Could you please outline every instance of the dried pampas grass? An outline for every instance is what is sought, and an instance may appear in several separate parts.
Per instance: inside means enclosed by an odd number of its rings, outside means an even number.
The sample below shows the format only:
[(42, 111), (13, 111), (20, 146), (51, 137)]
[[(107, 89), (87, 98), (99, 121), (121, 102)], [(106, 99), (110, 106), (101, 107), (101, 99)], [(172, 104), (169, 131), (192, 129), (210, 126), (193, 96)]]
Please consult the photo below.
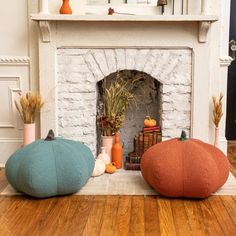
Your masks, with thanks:
[(224, 94), (220, 93), (220, 96), (218, 100), (216, 96), (214, 96), (212, 97), (213, 103), (213, 123), (214, 123), (216, 128), (220, 127), (219, 126), (220, 121), (223, 115), (222, 108), (223, 104), (222, 103), (223, 95)]
[(18, 111), (21, 117), (24, 124), (30, 124), (35, 122), (35, 119), (36, 115), (40, 110), (43, 105), (43, 102), (41, 97), (38, 93), (28, 92), (25, 94), (19, 93), (20, 99), (19, 97), (19, 102), (15, 100), (15, 104)]

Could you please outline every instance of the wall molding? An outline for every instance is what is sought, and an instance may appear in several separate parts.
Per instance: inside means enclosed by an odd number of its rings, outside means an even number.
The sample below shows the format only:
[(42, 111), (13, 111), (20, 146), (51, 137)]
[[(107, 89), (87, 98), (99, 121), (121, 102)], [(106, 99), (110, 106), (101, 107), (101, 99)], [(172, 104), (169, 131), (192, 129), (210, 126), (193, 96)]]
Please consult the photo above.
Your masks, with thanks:
[(226, 67), (230, 66), (233, 60), (233, 58), (229, 56), (224, 56), (220, 57), (219, 61), (220, 59), (220, 66), (222, 67)]
[(14, 86), (10, 85), (8, 87), (8, 100), (9, 114), (10, 120), (6, 121), (0, 121), (0, 128), (16, 128), (17, 124), (17, 122), (16, 118), (14, 114), (17, 112), (15, 112), (14, 97), (14, 93), (20, 92), (21, 91), (20, 87), (21, 81), (22, 79), (20, 75), (1, 75), (0, 73), (0, 83), (3, 82), (15, 82), (15, 84)]
[(21, 138), (0, 138), (0, 143), (23, 143), (23, 139)]
[(30, 58), (26, 56), (0, 56), (0, 66), (3, 65), (13, 66), (17, 66), (21, 65), (19, 66), (25, 65), (23, 66), (28, 66), (30, 62)]

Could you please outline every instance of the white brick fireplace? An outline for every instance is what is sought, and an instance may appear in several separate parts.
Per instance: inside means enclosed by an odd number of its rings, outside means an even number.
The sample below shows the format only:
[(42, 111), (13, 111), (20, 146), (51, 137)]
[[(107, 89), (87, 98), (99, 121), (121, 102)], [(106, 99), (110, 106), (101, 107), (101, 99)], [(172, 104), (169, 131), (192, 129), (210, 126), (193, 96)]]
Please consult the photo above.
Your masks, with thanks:
[[(90, 146), (95, 154), (97, 139), (96, 115), (97, 113), (97, 82), (101, 80), (106, 76), (118, 70), (135, 70), (147, 73), (161, 83), (161, 96), (162, 130), (163, 138), (177, 137), (183, 129), (190, 133), (191, 113), (192, 54), (191, 49), (168, 49), (140, 48), (136, 49), (122, 48), (111, 49), (107, 48), (99, 49), (79, 49), (63, 48), (57, 50), (57, 78), (58, 84), (57, 88), (58, 98), (58, 134), (63, 137), (76, 139), (80, 140)], [(130, 138), (126, 142), (133, 142), (133, 138), (135, 134), (129, 136), (129, 128), (131, 130), (135, 127), (135, 123), (139, 118), (144, 119), (145, 115), (137, 112), (135, 117), (133, 117), (133, 124), (126, 128), (125, 132)]]
[[(211, 96), (215, 93), (214, 85), (215, 81), (211, 79), (211, 69), (215, 61), (212, 57), (211, 37), (207, 34), (212, 22), (216, 21), (218, 17), (210, 16), (193, 17), (189, 16), (179, 16), (135, 17), (131, 18), (114, 16), (108, 17), (42, 15), (38, 14), (31, 17), (39, 22), (41, 31), (39, 42), (40, 92), (46, 99), (44, 108), (41, 114), (41, 134), (43, 138), (51, 127), (56, 133), (65, 137), (80, 140), (90, 146), (95, 154), (97, 140), (96, 131), (97, 96), (97, 82), (101, 80), (106, 76), (118, 70), (135, 70), (147, 73), (162, 84), (161, 96), (162, 100), (162, 119), (163, 137), (168, 138), (178, 136), (181, 129), (185, 129), (191, 136), (212, 143), (213, 127), (211, 123)], [(222, 135), (222, 143), (224, 143), (224, 135)]]

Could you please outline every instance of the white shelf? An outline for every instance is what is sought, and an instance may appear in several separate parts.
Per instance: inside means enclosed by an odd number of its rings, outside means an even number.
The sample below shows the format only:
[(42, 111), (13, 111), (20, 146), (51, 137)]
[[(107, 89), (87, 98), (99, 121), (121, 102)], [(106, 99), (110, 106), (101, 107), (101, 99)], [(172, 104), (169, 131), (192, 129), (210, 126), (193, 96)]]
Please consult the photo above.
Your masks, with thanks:
[(31, 19), (35, 21), (78, 21), (78, 22), (82, 21), (103, 22), (109, 22), (117, 21), (119, 22), (124, 21), (133, 22), (131, 21), (138, 22), (210, 22), (214, 22), (218, 20), (218, 17), (214, 15), (97, 15), (93, 14), (83, 15), (71, 15), (49, 14), (31, 14)]
[(161, 22), (197, 22), (199, 26), (199, 38), (198, 36), (199, 43), (205, 43), (207, 40), (207, 35), (210, 27), (212, 23), (218, 20), (218, 17), (214, 15), (94, 15), (96, 14), (88, 15), (73, 15), (47, 14), (31, 14), (31, 20), (38, 21), (42, 34), (42, 38), (43, 42), (51, 42), (51, 35), (50, 22)]

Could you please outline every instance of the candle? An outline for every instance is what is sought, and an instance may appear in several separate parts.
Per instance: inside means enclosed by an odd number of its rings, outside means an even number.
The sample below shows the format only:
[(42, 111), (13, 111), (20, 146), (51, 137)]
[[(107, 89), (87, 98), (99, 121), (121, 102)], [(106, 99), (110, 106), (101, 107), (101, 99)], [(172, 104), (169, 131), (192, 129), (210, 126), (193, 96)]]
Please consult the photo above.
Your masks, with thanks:
[(41, 8), (40, 13), (43, 14), (49, 14), (48, 4), (48, 0), (41, 0), (41, 6), (40, 10)]
[(201, 14), (202, 12), (202, 14), (206, 14), (206, 9), (207, 11), (206, 7), (207, 8), (206, 4), (206, 0), (202, 0), (201, 2), (202, 4), (202, 8), (201, 6), (202, 10)]

